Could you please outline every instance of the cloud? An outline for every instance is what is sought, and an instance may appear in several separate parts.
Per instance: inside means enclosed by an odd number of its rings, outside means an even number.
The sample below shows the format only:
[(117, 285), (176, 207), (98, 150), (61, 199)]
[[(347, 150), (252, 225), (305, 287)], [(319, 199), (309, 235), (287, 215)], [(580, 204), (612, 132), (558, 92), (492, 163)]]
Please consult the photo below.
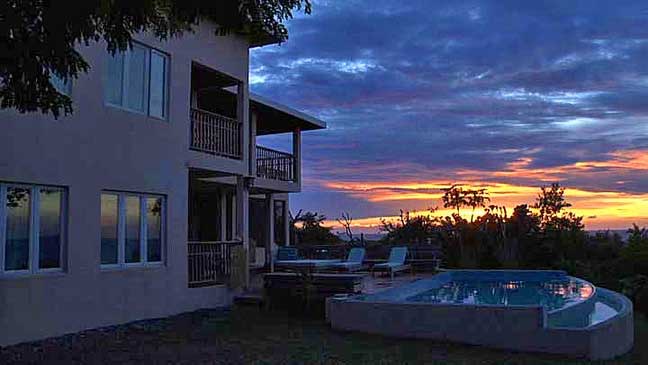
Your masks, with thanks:
[[(648, 191), (647, 171), (641, 168), (648, 150), (648, 78), (648, 6), (636, 1), (574, 2), (464, 1), (452, 2), (415, 0), (405, 2), (357, 0), (315, 2), (313, 16), (300, 16), (289, 23), (290, 40), (282, 45), (252, 50), (251, 81), (253, 91), (327, 120), (329, 130), (305, 133), (303, 141), (305, 193), (294, 198), (295, 207), (317, 207), (330, 216), (345, 207), (360, 216), (394, 213), (399, 207), (425, 209), (420, 199), (435, 195), (424, 188), (392, 191), (409, 199), (385, 199), (389, 194), (383, 190), (361, 193), (340, 188), (343, 183), (453, 182), (458, 181), (533, 187), (556, 179), (573, 189), (594, 192), (609, 191), (639, 196)], [(597, 213), (597, 221), (604, 222), (605, 216)]]

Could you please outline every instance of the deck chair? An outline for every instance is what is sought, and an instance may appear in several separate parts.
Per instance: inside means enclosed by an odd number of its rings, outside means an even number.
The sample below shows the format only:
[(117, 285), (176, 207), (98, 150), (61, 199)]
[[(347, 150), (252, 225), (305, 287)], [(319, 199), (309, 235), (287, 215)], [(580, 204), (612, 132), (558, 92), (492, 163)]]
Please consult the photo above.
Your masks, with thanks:
[(407, 253), (407, 247), (392, 247), (390, 253), (388, 260), (386, 263), (375, 264), (372, 268), (372, 277), (375, 271), (387, 272), (390, 273), (392, 281), (396, 272), (404, 271), (410, 268), (410, 265), (405, 264)]
[(276, 254), (276, 259), (275, 264), (279, 264), (282, 262), (288, 261), (295, 260), (299, 259), (298, 250), (297, 248), (293, 247), (279, 247)]
[(355, 247), (350, 250), (347, 258), (345, 262), (343, 262), (331, 265), (332, 270), (340, 271), (344, 271), (351, 272), (360, 270), (364, 268), (363, 263), (366, 252), (364, 248)]

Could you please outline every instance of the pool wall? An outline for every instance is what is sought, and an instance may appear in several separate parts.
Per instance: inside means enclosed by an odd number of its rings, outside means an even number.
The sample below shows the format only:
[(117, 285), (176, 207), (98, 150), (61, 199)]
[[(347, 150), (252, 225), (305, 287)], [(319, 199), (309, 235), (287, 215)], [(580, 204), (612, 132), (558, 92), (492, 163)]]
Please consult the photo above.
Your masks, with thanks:
[[(430, 339), (515, 350), (546, 352), (593, 359), (607, 359), (626, 353), (633, 345), (633, 331), (632, 304), (625, 296), (602, 288), (597, 291), (596, 300), (603, 301), (618, 311), (617, 315), (593, 326), (582, 328), (560, 327), (548, 327), (545, 310), (539, 306), (518, 306), (476, 305), (437, 303), (418, 303), (402, 301), (406, 297), (420, 290), (425, 283), (416, 282), (401, 289), (397, 288), (362, 298), (332, 298), (327, 301), (327, 318), (334, 329), (369, 333), (397, 337)], [(449, 281), (454, 273), (442, 273), (434, 278), (440, 282)], [(460, 275), (481, 275), (478, 271), (460, 273)], [(546, 275), (560, 275), (560, 272), (551, 271)], [(577, 310), (575, 305), (569, 310)]]

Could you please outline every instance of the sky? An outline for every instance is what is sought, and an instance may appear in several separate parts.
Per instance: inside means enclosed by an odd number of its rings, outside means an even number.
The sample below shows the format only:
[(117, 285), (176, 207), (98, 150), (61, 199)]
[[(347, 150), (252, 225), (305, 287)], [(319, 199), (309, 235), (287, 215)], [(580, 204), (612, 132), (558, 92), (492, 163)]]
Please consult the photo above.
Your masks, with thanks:
[[(566, 196), (574, 212), (583, 216), (587, 229), (625, 229), (635, 223), (648, 227), (648, 25), (648, 3), (641, 1), (408, 1), (376, 0), (314, 1), (312, 16), (300, 14), (287, 23), (290, 39), (283, 44), (254, 49), (251, 53), (250, 75), (251, 91), (327, 121), (328, 129), (303, 133), (303, 192), (291, 195), (291, 210), (317, 211), (329, 217), (331, 226), (343, 211), (353, 215), (356, 232), (377, 232), (381, 219), (393, 219), (401, 209), (420, 213), (442, 205), (440, 189), (455, 183), (489, 189), (491, 203), (511, 208), (518, 204), (532, 204), (540, 187), (556, 181), (567, 188)], [(260, 139), (260, 143), (281, 148), (287, 146), (287, 135)], [(448, 214), (442, 208), (436, 214)]]

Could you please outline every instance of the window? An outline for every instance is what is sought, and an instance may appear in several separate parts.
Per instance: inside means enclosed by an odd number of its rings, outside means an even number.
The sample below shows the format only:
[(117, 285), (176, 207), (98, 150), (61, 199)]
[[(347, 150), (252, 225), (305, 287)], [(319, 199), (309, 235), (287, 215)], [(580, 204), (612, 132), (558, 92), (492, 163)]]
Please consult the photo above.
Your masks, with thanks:
[(63, 212), (66, 195), (64, 189), (55, 187), (12, 184), (0, 184), (0, 273), (33, 273), (43, 271), (62, 270), (63, 239), (64, 233)]
[(160, 264), (163, 260), (163, 226), (165, 214), (163, 197), (154, 195), (114, 192), (103, 192), (101, 198), (101, 265), (105, 267), (118, 266), (127, 266), (149, 264)]
[(137, 43), (133, 43), (132, 49), (125, 52), (118, 52), (113, 55), (109, 55), (106, 69), (105, 100), (107, 104), (159, 118), (166, 118), (168, 99), (167, 79), (168, 69), (168, 56), (158, 51)]
[(110, 194), (101, 194), (101, 201), (101, 264), (106, 265), (118, 263), (118, 209), (118, 195)]

